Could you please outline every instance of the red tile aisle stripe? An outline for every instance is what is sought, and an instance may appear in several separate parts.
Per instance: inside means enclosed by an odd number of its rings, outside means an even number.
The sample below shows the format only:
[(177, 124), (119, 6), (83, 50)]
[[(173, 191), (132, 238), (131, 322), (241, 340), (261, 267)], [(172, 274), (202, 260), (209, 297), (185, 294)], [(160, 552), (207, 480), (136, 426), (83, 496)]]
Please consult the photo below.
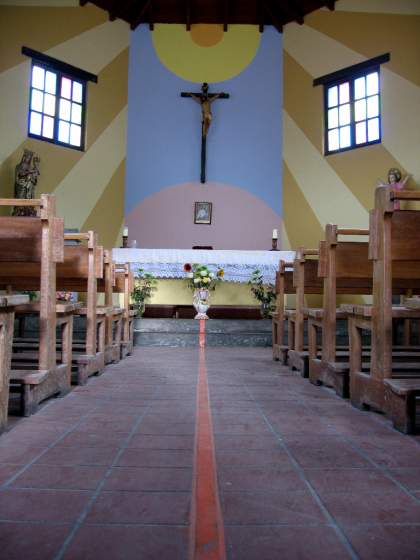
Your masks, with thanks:
[(195, 445), (195, 455), (191, 517), (190, 554), (190, 560), (226, 560), (225, 547), (224, 528), (218, 492), (216, 473), (215, 453), (213, 432), (205, 358), (205, 320), (200, 320), (200, 334), (199, 343), (200, 347), (199, 374), (197, 390), (197, 411)]

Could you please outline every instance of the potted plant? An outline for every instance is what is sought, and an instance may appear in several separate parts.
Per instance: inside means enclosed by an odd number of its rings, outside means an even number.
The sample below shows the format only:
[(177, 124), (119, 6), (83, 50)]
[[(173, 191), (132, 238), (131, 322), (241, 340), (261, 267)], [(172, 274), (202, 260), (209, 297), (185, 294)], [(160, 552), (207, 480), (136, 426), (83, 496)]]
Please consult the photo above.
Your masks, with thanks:
[(194, 290), (193, 304), (197, 312), (195, 319), (208, 319), (207, 311), (210, 306), (209, 301), (210, 291), (214, 291), (217, 285), (222, 279), (224, 275), (224, 270), (220, 268), (215, 272), (210, 271), (207, 265), (185, 263), (184, 270), (187, 274), (188, 285)]
[(146, 300), (157, 290), (157, 280), (153, 274), (148, 273), (144, 272), (144, 269), (139, 268), (137, 274), (135, 278), (134, 287), (132, 294), (132, 298), (138, 317), (140, 317), (144, 314)]
[(262, 272), (257, 268), (252, 274), (248, 283), (251, 287), (251, 291), (255, 298), (260, 302), (262, 318), (269, 318), (271, 313), (275, 308), (275, 304), (276, 296), (274, 284), (264, 284)]

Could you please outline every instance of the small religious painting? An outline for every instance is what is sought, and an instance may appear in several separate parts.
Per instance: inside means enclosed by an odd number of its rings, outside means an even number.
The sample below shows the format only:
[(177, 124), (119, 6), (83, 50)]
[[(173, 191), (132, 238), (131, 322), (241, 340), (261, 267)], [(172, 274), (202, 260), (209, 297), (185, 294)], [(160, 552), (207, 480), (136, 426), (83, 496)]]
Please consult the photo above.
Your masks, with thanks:
[(204, 224), (208, 225), (211, 224), (212, 212), (212, 202), (195, 202), (194, 217), (194, 224)]

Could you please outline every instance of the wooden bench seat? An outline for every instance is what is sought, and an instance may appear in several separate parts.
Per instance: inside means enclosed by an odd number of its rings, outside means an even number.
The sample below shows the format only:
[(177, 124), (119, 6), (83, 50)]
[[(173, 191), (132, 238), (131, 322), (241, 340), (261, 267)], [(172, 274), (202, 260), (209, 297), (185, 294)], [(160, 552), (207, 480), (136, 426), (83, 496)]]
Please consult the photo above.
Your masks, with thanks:
[(9, 392), (12, 344), (13, 340), (14, 312), (16, 306), (28, 302), (29, 298), (27, 295), (4, 295), (0, 297), (0, 332), (3, 334), (0, 337), (0, 434), (7, 427)]
[[(27, 200), (24, 204), (37, 208), (37, 215), (33, 217), (0, 216), (0, 288), (9, 290), (40, 290), (38, 311), (40, 325), (38, 362), (24, 374), (30, 376), (41, 372), (47, 372), (39, 384), (26, 384), (20, 375), (17, 382), (26, 388), (22, 393), (22, 409), (25, 415), (29, 415), (36, 411), (39, 404), (48, 397), (66, 394), (70, 389), (72, 329), (73, 312), (63, 309), (59, 315), (55, 307), (56, 293), (56, 265), (64, 261), (64, 227), (63, 220), (55, 216), (55, 198), (50, 195), (41, 195), (40, 199)], [(60, 323), (63, 350), (61, 363), (56, 362), (56, 326)], [(0, 206), (15, 206), (22, 202), (15, 199), (0, 199)], [(12, 369), (21, 370), (18, 363), (13, 362)], [(26, 307), (22, 312), (34, 312), (30, 307)]]
[[(413, 320), (418, 321), (420, 317), (420, 309), (413, 309), (403, 306), (396, 306), (391, 302), (396, 279), (403, 279), (415, 294), (420, 288), (420, 210), (400, 210), (395, 207), (394, 201), (400, 199), (420, 201), (420, 193), (415, 191), (395, 191), (390, 187), (376, 188), (374, 210), (370, 212), (369, 256), (373, 263), (373, 306), (354, 306), (349, 318), (350, 342), (350, 396), (352, 404), (359, 408), (368, 407), (388, 414), (396, 425), (402, 427), (405, 432), (415, 431), (415, 427), (409, 406), (402, 406), (392, 395), (402, 398), (394, 389), (405, 386), (400, 382), (403, 378), (410, 377), (410, 388), (417, 377), (420, 382), (420, 360), (407, 364), (395, 363), (392, 346), (393, 324), (394, 319)], [(372, 343), (372, 356), (368, 373), (361, 371), (361, 337), (364, 330), (370, 331)], [(411, 398), (407, 392), (407, 403)]]

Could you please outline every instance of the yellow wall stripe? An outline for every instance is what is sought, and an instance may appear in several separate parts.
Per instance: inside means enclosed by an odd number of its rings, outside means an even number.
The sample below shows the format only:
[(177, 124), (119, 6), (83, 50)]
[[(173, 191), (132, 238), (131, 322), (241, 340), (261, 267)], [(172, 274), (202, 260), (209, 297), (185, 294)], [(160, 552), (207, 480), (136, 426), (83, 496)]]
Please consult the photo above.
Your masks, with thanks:
[(325, 159), (312, 144), (288, 114), (285, 110), (283, 123), (284, 131), (284, 159), (312, 210), (323, 227), (329, 222), (333, 222), (342, 226), (357, 227), (367, 227), (368, 221), (368, 213), (340, 178), (328, 164)]
[(378, 13), (402, 14), (411, 15), (420, 15), (420, 4), (418, 0), (339, 0), (335, 5), (335, 10), (338, 11), (344, 10), (345, 11), (367, 12)]
[(369, 59), (380, 54), (387, 52), (391, 52), (391, 60), (385, 67), (420, 86), (420, 16), (415, 16), (380, 14), (316, 11), (306, 17), (305, 23), (309, 26), (339, 42)]
[(57, 198), (57, 211), (60, 216), (64, 217), (66, 226), (80, 228), (86, 220), (126, 154), (126, 134), (127, 108), (124, 108), (104, 132), (66, 176), (55, 191)]
[(92, 230), (97, 231), (101, 231), (100, 243), (106, 248), (113, 248), (121, 227), (121, 223), (124, 216), (124, 190), (123, 186), (125, 181), (125, 158), (118, 167), (100, 198), (97, 201), (95, 206), (82, 227), (82, 231)]
[(21, 46), (24, 45), (39, 51), (44, 52), (63, 42), (75, 37), (107, 21), (107, 13), (95, 7), (90, 6), (85, 9), (73, 8), (30, 7), (23, 10), (21, 7), (0, 7), (0, 72), (19, 64), (28, 59), (21, 54)]
[[(127, 25), (120, 21), (114, 21), (98, 26), (68, 41), (49, 50), (48, 54), (97, 74), (118, 55), (128, 47), (129, 33)], [(27, 118), (29, 98), (30, 62), (28, 61), (12, 68), (0, 74), (0, 90), (2, 94), (2, 102), (0, 106), (0, 120), (3, 129), (8, 131), (7, 135), (0, 135), (0, 164), (23, 143), (27, 135)]]
[(324, 237), (324, 232), (322, 227), (316, 216), (301, 191), (297, 182), (291, 172), (286, 162), (284, 162), (283, 186), (285, 226), (290, 244), (293, 249), (297, 249), (300, 245), (312, 249), (318, 248), (318, 241)]

